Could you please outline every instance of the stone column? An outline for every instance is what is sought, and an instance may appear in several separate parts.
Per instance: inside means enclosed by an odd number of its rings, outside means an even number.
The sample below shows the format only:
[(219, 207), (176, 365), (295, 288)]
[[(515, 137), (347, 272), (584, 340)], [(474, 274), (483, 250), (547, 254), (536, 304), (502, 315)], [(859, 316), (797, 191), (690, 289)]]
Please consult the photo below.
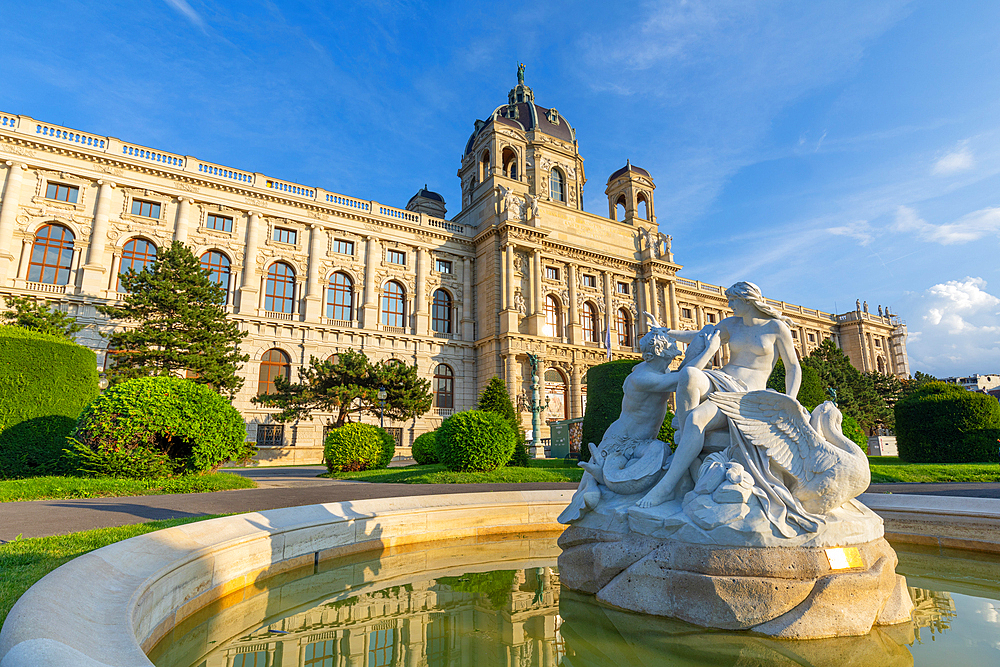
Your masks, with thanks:
[(505, 258), (506, 290), (504, 309), (515, 309), (514, 298), (516, 280), (516, 276), (514, 268), (514, 257), (515, 249), (513, 244), (508, 243), (505, 250), (506, 260)]
[(512, 351), (504, 357), (505, 369), (505, 379), (507, 386), (509, 392), (516, 409), (518, 395), (520, 394), (516, 376), (516, 356)]
[(378, 257), (379, 241), (373, 236), (367, 236), (366, 264), (365, 269), (365, 291), (362, 309), (361, 326), (366, 329), (376, 329), (378, 320), (378, 299), (375, 270), (380, 264)]
[(187, 242), (190, 219), (191, 206), (194, 202), (194, 200), (182, 196), (179, 200), (178, 210), (175, 225), (174, 240), (183, 243)]
[(648, 308), (647, 284), (641, 274), (637, 276), (636, 285), (636, 321), (634, 324), (635, 341), (632, 342), (638, 347), (638, 339), (646, 332), (646, 319), (644, 313)]
[(530, 273), (530, 283), (531, 287), (530, 306), (529, 333), (537, 336), (544, 333), (545, 318), (542, 285), (542, 265), (541, 250), (537, 248), (533, 252)]
[[(108, 240), (107, 236), (112, 192), (116, 186), (113, 182), (98, 181), (99, 188), (98, 197), (91, 235), (87, 258), (87, 263), (83, 268), (82, 291), (89, 294), (97, 295), (109, 286), (105, 264), (105, 250)], [(110, 289), (115, 290), (115, 285), (111, 284)]]
[(661, 326), (665, 326), (665, 319), (662, 312), (659, 311), (658, 288), (657, 280), (652, 276), (649, 281), (649, 285), (650, 301), (648, 310), (651, 314)]
[(568, 325), (568, 339), (571, 344), (582, 344), (582, 329), (580, 323), (577, 295), (577, 266), (571, 263), (567, 265), (568, 295), (569, 302), (566, 306)]
[(311, 322), (319, 322), (323, 314), (323, 291), (321, 283), (320, 268), (325, 252), (326, 231), (316, 224), (310, 224), (310, 235), (307, 284), (305, 302), (305, 320)]
[(254, 211), (249, 211), (243, 263), (243, 272), (239, 302), (239, 312), (244, 314), (254, 312), (258, 307), (263, 295), (263, 285), (257, 266), (257, 259), (261, 228), (261, 213)]
[(20, 260), (18, 265), (17, 276), (20, 280), (26, 280), (28, 276), (28, 267), (30, 262), (31, 250), (33, 243), (33, 239), (29, 237), (22, 239), (22, 247), (20, 256)]
[(611, 272), (605, 271), (604, 276), (605, 317), (602, 329), (602, 348), (607, 340), (608, 332), (611, 332), (610, 337), (613, 350), (617, 344), (617, 339), (613, 331), (613, 324), (615, 316), (615, 310), (612, 298), (612, 283), (613, 281)]
[(6, 183), (3, 193), (3, 199), (0, 205), (0, 286), (7, 284), (9, 278), (13, 278), (12, 273), (17, 270), (14, 264), (15, 257), (10, 246), (12, 241), (20, 199), (20, 194), (22, 186), (24, 165), (10, 161), (6, 161), (7, 173)]
[(668, 303), (666, 305), (669, 316), (668, 320), (669, 322), (668, 326), (672, 329), (677, 329), (679, 326), (679, 315), (675, 289), (675, 281), (671, 281), (667, 283), (668, 287), (667, 299)]
[(463, 276), (462, 315), (461, 324), (462, 340), (467, 341), (473, 341), (475, 337), (472, 298), (472, 259), (466, 256), (463, 260)]
[(571, 370), (570, 399), (572, 401), (570, 407), (570, 418), (577, 418), (583, 416), (582, 401), (582, 374), (580, 366), (576, 363), (574, 363)]
[(429, 319), (427, 298), (425, 282), (425, 275), (428, 270), (428, 254), (426, 248), (418, 246), (416, 254), (416, 262), (415, 269), (416, 273), (414, 303), (415, 326), (417, 335), (429, 335)]

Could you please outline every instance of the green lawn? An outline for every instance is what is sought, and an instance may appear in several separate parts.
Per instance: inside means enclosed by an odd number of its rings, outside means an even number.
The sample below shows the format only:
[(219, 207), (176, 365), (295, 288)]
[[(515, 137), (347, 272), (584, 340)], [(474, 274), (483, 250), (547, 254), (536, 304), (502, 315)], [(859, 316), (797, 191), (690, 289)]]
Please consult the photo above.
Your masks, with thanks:
[(931, 483), (940, 482), (1000, 482), (1000, 463), (937, 464), (913, 464), (902, 461), (897, 457), (869, 457), (872, 483), (907, 482)]
[(344, 473), (325, 474), (321, 476), (332, 478), (383, 483), (433, 484), (448, 483), (514, 483), (537, 482), (579, 482), (584, 471), (578, 467), (505, 467), (489, 472), (449, 472), (442, 464), (433, 464)]
[(0, 480), (0, 502), (49, 499), (64, 499), (132, 496), (208, 492), (235, 489), (256, 488), (254, 481), (236, 474), (218, 472), (204, 475), (188, 475), (172, 478), (145, 480), (134, 480), (107, 478), (65, 477), (40, 477), (15, 480)]
[(60, 536), (14, 540), (0, 545), (0, 627), (4, 621), (14, 603), (28, 588), (49, 572), (78, 556), (112, 543), (157, 530), (174, 526), (212, 518), (219, 515), (207, 515), (203, 517), (191, 517), (85, 531)]

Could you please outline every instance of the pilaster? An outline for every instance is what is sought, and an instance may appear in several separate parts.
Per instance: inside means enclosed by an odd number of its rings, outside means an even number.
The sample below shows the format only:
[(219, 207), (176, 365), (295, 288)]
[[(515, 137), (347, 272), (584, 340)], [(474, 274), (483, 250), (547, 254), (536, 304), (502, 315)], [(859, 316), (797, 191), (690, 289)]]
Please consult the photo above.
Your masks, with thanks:
[(417, 335), (429, 335), (429, 319), (425, 281), (425, 275), (428, 270), (427, 250), (423, 247), (417, 247), (415, 270), (416, 273), (414, 303), (414, 316), (416, 331)]
[(381, 264), (378, 253), (379, 247), (379, 241), (373, 236), (366, 236), (367, 246), (366, 250), (364, 302), (362, 307), (361, 324), (365, 329), (373, 330), (377, 328), (378, 320), (378, 298), (376, 280), (376, 267)]
[(533, 252), (530, 271), (531, 297), (531, 306), (529, 320), (529, 333), (538, 336), (543, 335), (545, 322), (544, 305), (542, 294), (542, 267), (541, 250), (537, 248)]
[(99, 188), (98, 197), (87, 257), (87, 263), (83, 268), (82, 291), (87, 294), (96, 295), (107, 289), (114, 289), (109, 284), (106, 272), (105, 250), (108, 240), (107, 236), (112, 192), (116, 185), (110, 181), (98, 181)]
[(310, 227), (310, 239), (305, 304), (305, 320), (311, 322), (319, 322), (322, 315), (323, 302), (320, 275), (320, 268), (324, 252), (326, 233), (319, 225), (313, 224)]
[(567, 269), (568, 291), (568, 298), (569, 302), (566, 306), (568, 339), (571, 344), (582, 344), (582, 331), (579, 314), (577, 296), (577, 266), (573, 263), (569, 263)]
[(7, 175), (0, 212), (0, 286), (9, 284), (12, 271), (16, 271), (15, 258), (11, 247), (18, 209), (20, 204), (20, 196), (23, 180), (24, 165), (10, 161), (6, 161)]
[(195, 201), (186, 197), (181, 197), (178, 201), (178, 210), (176, 218), (174, 234), (174, 240), (183, 243), (187, 243), (190, 219), (191, 206)]
[(248, 215), (245, 250), (243, 262), (243, 272), (238, 311), (243, 314), (252, 313), (258, 308), (262, 307), (261, 302), (263, 295), (263, 283), (257, 267), (257, 259), (261, 228), (261, 216), (259, 212), (250, 211)]
[(468, 257), (463, 258), (463, 295), (462, 300), (463, 304), (461, 324), (462, 340), (472, 342), (475, 337), (475, 331), (472, 304), (472, 260)]
[(514, 255), (515, 249), (513, 244), (509, 243), (503, 249), (504, 261), (504, 278), (503, 311), (501, 312), (500, 327), (501, 333), (510, 333), (518, 331), (518, 323), (519, 313), (514, 302), (514, 290), (516, 279), (514, 268)]

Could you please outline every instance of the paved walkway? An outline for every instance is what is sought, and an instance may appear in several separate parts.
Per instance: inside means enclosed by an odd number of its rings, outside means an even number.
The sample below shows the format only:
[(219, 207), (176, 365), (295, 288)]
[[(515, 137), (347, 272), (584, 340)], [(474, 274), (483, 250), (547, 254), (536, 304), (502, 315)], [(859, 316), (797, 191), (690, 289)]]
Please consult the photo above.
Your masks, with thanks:
[[(151, 496), (0, 503), (0, 542), (8, 541), (20, 535), (26, 538), (63, 534), (88, 529), (125, 525), (153, 520), (212, 514), (238, 513), (321, 503), (386, 497), (516, 490), (575, 489), (576, 483), (491, 484), (383, 484), (336, 480), (315, 477), (326, 469), (321, 466), (233, 469), (228, 470), (255, 479), (259, 488), (210, 493)], [(943, 484), (874, 484), (867, 492), (951, 496), (1000, 498), (1000, 484), (947, 483)]]

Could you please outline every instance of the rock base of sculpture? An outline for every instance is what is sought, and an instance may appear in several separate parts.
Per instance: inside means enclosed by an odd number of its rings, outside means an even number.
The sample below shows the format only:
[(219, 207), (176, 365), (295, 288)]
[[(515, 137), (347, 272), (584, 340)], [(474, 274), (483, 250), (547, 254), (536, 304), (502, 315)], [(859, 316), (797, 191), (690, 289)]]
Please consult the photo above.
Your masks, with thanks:
[(612, 606), (648, 614), (673, 617), (701, 626), (735, 630), (748, 630), (775, 637), (797, 639), (866, 635), (876, 625), (890, 625), (911, 620), (912, 605), (903, 577), (895, 573), (896, 554), (882, 536), (868, 542), (838, 545), (851, 555), (849, 563), (834, 562), (828, 548), (793, 546), (771, 547), (726, 546), (659, 538), (633, 532), (623, 533), (571, 525), (558, 540), (563, 552), (559, 558), (560, 581), (568, 588), (587, 593)]

